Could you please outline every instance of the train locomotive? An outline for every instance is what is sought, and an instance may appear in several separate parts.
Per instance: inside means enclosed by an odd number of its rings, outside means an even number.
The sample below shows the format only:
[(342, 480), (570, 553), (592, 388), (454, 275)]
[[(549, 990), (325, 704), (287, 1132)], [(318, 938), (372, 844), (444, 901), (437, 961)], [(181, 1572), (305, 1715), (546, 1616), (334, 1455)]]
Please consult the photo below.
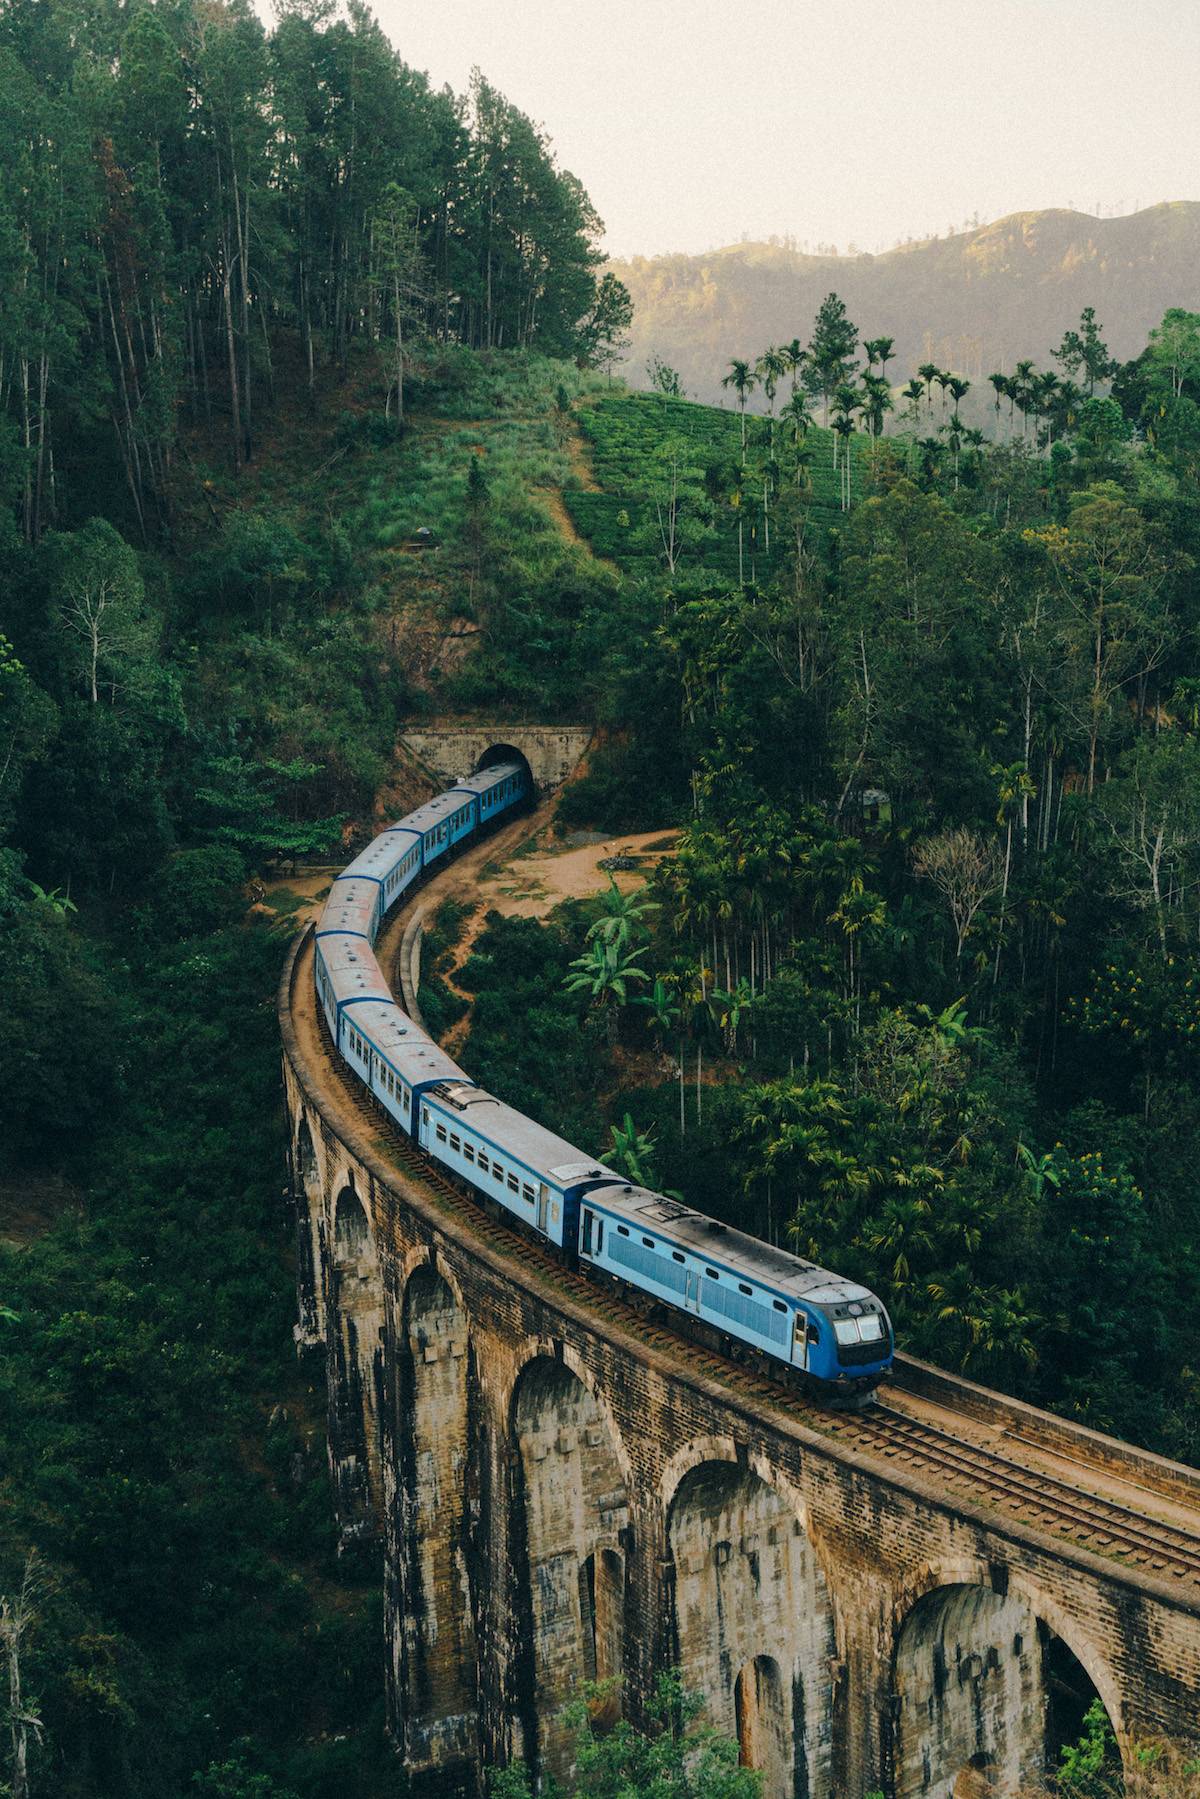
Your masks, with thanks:
[(834, 1405), (864, 1403), (893, 1361), (893, 1335), (885, 1306), (864, 1287), (628, 1181), (474, 1083), (396, 1003), (373, 952), (384, 916), (427, 872), (530, 799), (529, 776), (514, 760), (483, 769), (385, 829), (334, 881), (315, 932), (316, 1000), (336, 1054), (419, 1150), (484, 1203), (503, 1211), (517, 1227), (552, 1245), (569, 1262), (667, 1309), (730, 1352), (765, 1358), (778, 1370), (782, 1365)]

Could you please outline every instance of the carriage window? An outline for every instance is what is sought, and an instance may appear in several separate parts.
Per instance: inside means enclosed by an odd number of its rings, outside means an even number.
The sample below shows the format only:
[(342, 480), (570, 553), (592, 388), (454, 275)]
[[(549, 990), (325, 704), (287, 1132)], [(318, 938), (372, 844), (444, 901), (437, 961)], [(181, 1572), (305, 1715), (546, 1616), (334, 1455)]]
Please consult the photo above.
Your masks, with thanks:
[(863, 1341), (867, 1342), (880, 1340), (883, 1334), (881, 1318), (876, 1314), (868, 1314), (859, 1319), (860, 1334)]
[(486, 1154), (481, 1150), (478, 1155), (478, 1165), (481, 1171), (485, 1173), (489, 1172), (489, 1160)]
[(438, 1141), (445, 1143), (447, 1140), (447, 1133), (446, 1128), (439, 1123), (436, 1127), (436, 1136)]
[(745, 1283), (739, 1283), (739, 1291), (743, 1294), (749, 1296), (753, 1294), (753, 1288), (749, 1285)]
[(497, 1163), (493, 1163), (492, 1172), (494, 1180), (498, 1183), (503, 1184), (504, 1180), (504, 1171), (501, 1165)]
[(422, 1111), (422, 1121), (425, 1126), (428, 1126), (429, 1120), (429, 1114), (427, 1109), (423, 1108)]
[(655, 1241), (652, 1237), (643, 1236), (642, 1240), (643, 1246), (644, 1246), (652, 1250), (656, 1247)]
[(719, 1275), (718, 1271), (710, 1267), (706, 1267), (705, 1272), (708, 1277), (718, 1281)]
[(685, 1257), (683, 1253), (678, 1251), (673, 1251), (672, 1254), (674, 1260), (681, 1264), (685, 1262)]
[(623, 1225), (618, 1225), (617, 1228), (618, 1234), (627, 1237), (630, 1235), (629, 1228)]
[(842, 1344), (850, 1344), (859, 1341), (858, 1322), (853, 1319), (839, 1319), (834, 1321), (834, 1330), (837, 1341)]
[(534, 1188), (528, 1184), (522, 1184), (522, 1194), (525, 1200), (530, 1203), (534, 1203), (536, 1196)]
[(468, 1142), (463, 1145), (463, 1153), (465, 1160), (469, 1163), (474, 1163), (475, 1159), (475, 1151), (473, 1145)]
[(775, 1310), (781, 1312), (785, 1312), (787, 1308), (784, 1302), (776, 1298), (772, 1303)]
[(515, 1174), (510, 1172), (507, 1176), (507, 1183), (508, 1189), (514, 1193), (518, 1193), (520, 1184)]
[(407, 1111), (409, 1108), (409, 1096), (407, 1091), (401, 1086), (399, 1094), (401, 1109)]
[(461, 1149), (460, 1137), (452, 1133), (449, 1140), (451, 1149), (458, 1153)]

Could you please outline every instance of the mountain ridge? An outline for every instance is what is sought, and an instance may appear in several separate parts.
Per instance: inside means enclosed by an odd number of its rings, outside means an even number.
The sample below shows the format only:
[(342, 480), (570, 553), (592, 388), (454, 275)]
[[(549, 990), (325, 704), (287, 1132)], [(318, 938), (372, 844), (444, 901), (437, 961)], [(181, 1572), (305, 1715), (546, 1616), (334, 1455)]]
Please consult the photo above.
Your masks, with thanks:
[(1086, 305), (1094, 306), (1114, 355), (1124, 360), (1137, 354), (1168, 306), (1200, 307), (1200, 201), (1167, 201), (1109, 220), (1064, 208), (1026, 209), (951, 236), (925, 238), (877, 253), (813, 254), (763, 242), (730, 245), (699, 254), (676, 253), (611, 261), (609, 267), (630, 288), (635, 316), (624, 371), (635, 383), (652, 355), (679, 369), (687, 393), (707, 402), (723, 398), (719, 379), (732, 356), (756, 357), (769, 343), (808, 338), (818, 304), (831, 289), (840, 293), (863, 336), (888, 334), (896, 339), (888, 378), (902, 385), (924, 361), (934, 361), (978, 381), (1026, 356), (1046, 366), (1055, 346)]

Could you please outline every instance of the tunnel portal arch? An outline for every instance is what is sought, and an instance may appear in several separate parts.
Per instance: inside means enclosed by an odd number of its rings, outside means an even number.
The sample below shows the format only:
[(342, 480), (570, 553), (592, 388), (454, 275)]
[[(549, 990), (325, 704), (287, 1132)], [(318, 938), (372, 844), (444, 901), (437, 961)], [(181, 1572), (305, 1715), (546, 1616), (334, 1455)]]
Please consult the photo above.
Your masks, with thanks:
[(481, 773), (502, 763), (515, 761), (522, 767), (531, 791), (536, 791), (538, 785), (528, 758), (522, 750), (508, 742), (498, 741), (489, 746), (477, 759), (473, 773)]

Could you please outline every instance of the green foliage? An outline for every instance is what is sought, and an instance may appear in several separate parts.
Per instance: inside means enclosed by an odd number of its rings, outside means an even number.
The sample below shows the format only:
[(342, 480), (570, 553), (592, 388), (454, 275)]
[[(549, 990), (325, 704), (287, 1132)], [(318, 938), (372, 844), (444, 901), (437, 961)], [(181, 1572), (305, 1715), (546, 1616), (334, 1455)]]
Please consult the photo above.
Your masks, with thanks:
[(1065, 1793), (1083, 1799), (1105, 1799), (1122, 1789), (1119, 1758), (1112, 1727), (1102, 1702), (1098, 1699), (1091, 1704), (1085, 1717), (1083, 1733), (1077, 1743), (1063, 1746), (1058, 1777), (1059, 1788)]
[[(659, 1675), (649, 1708), (650, 1730), (641, 1733), (622, 1718), (602, 1728), (596, 1723), (596, 1712), (606, 1710), (612, 1691), (603, 1685), (589, 1688), (565, 1710), (564, 1718), (575, 1730), (575, 1775), (565, 1791), (577, 1799), (618, 1799), (636, 1792), (657, 1799), (757, 1799), (763, 1782), (760, 1772), (739, 1765), (739, 1745), (703, 1722), (703, 1696), (685, 1690), (677, 1672)], [(488, 1790), (493, 1799), (527, 1799), (530, 1791), (527, 1773), (519, 1763), (491, 1775)]]
[[(611, 558), (625, 571), (640, 577), (662, 565), (662, 551), (653, 490), (660, 483), (664, 445), (678, 444), (692, 490), (708, 496), (708, 514), (699, 513), (682, 558), (684, 569), (734, 579), (738, 574), (738, 513), (744, 515), (743, 572), (763, 580), (779, 568), (783, 545), (778, 536), (772, 549), (762, 518), (764, 469), (773, 445), (772, 429), (767, 420), (747, 419), (747, 470), (740, 474), (740, 424), (735, 415), (663, 394), (603, 394), (580, 411), (579, 422), (591, 445), (593, 469), (603, 492), (568, 489), (565, 499), (573, 521), (600, 556)], [(831, 434), (816, 426), (811, 430), (812, 486), (806, 500), (814, 531), (833, 525), (840, 512), (837, 479), (831, 465)], [(866, 442), (859, 433), (852, 442), (854, 492), (864, 492), (868, 481)], [(784, 432), (776, 427), (779, 453), (784, 449)], [(778, 477), (767, 503), (779, 492)]]

